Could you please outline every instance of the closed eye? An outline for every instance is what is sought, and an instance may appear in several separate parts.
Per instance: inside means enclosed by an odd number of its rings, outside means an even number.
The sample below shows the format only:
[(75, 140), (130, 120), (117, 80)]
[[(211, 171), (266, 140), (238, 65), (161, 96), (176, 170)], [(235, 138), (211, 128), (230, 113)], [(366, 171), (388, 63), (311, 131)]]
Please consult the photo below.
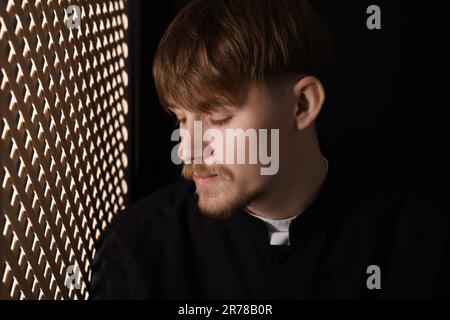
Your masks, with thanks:
[(225, 118), (214, 120), (216, 119), (210, 119), (211, 124), (219, 126), (224, 125), (230, 122), (233, 117), (231, 116)]

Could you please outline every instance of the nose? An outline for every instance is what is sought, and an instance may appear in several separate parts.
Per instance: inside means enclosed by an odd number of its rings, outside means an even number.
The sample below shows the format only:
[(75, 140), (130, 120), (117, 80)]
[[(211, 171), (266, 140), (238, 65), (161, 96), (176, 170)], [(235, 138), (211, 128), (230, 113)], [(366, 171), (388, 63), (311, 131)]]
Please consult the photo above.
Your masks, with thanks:
[[(202, 121), (198, 120), (193, 120), (191, 121), (186, 121), (185, 125), (180, 131), (181, 142), (179, 146), (178, 153), (179, 158), (186, 164), (193, 164), (191, 163), (199, 164), (204, 162), (204, 156), (211, 156), (215, 153), (212, 149), (208, 148), (208, 142), (203, 140), (203, 128)], [(209, 150), (205, 150), (206, 147)]]

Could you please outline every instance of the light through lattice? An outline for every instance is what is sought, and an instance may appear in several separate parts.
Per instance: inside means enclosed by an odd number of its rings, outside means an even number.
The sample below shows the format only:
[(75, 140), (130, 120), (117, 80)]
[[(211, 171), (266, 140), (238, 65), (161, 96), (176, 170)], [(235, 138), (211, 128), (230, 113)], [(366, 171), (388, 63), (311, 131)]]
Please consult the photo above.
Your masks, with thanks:
[[(1, 182), (0, 207), (0, 298), (79, 299), (88, 298), (87, 286), (90, 279), (90, 265), (95, 252), (94, 244), (113, 217), (125, 205), (127, 156), (127, 121), (128, 105), (126, 91), (128, 84), (126, 65), (128, 50), (126, 34), (128, 26), (126, 1), (10, 0), (0, 2), (0, 136)], [(68, 29), (67, 24), (69, 17), (65, 9), (74, 4), (81, 8), (81, 23), (79, 29)], [(67, 286), (67, 271), (72, 266), (79, 267), (79, 287)]]

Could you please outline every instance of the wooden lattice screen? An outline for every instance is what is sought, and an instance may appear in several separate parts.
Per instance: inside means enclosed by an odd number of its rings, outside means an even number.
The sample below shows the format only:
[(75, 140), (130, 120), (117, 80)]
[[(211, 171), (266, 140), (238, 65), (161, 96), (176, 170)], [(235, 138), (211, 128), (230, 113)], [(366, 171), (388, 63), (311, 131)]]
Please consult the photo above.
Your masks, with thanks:
[[(116, 212), (124, 207), (127, 190), (127, 116), (128, 110), (127, 93), (128, 79), (127, 70), (128, 60), (127, 31), (128, 27), (127, 4), (126, 0), (0, 0), (0, 161), (0, 299), (88, 299), (87, 285), (90, 280), (90, 267), (95, 251), (95, 244)], [(72, 4), (78, 6), (80, 14), (68, 9)], [(73, 27), (74, 18), (79, 18), (80, 24)]]

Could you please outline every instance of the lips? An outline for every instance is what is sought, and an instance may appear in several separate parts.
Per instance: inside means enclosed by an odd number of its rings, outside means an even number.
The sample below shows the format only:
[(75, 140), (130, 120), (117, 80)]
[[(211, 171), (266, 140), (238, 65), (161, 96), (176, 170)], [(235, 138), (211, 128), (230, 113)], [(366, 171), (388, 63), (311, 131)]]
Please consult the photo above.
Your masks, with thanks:
[(218, 175), (214, 174), (210, 175), (204, 175), (196, 173), (195, 174), (194, 172), (193, 177), (195, 181), (198, 186), (207, 186), (213, 182), (217, 179)]

